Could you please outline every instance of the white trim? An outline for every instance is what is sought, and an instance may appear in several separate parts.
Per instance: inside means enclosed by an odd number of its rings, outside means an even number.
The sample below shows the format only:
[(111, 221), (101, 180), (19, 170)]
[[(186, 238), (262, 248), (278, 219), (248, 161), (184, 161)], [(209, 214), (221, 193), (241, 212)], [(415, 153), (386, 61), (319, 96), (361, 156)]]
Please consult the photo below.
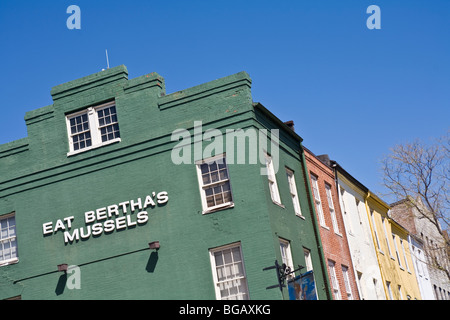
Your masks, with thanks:
[[(17, 256), (8, 259), (2, 260), (0, 260), (0, 266), (3, 266), (17, 263), (19, 262), (18, 249), (17, 235), (16, 220), (16, 216), (15, 212), (13, 212), (8, 214), (0, 215), (0, 221), (9, 219), (14, 217), (15, 222), (14, 227), (14, 231), (15, 235), (14, 236), (10, 236), (3, 239), (0, 239), (0, 243), (3, 242), (10, 242), (15, 241), (16, 245), (15, 246), (15, 255)], [(1, 223), (0, 225), (0, 234), (1, 232)], [(10, 255), (12, 255), (11, 252)]]
[[(116, 105), (115, 101), (111, 101), (97, 106), (92, 106), (82, 110), (66, 115), (66, 126), (69, 144), (69, 151), (66, 156), (71, 156), (80, 153), (88, 151), (96, 148), (114, 143), (120, 142), (122, 138), (116, 138), (103, 142), (102, 142), (100, 129), (106, 125), (100, 126), (98, 118), (98, 113), (99, 111)], [(87, 114), (89, 129), (84, 132), (90, 132), (91, 140), (91, 146), (76, 150), (74, 150), (73, 143), (73, 135), (71, 132), (70, 119), (85, 114)], [(116, 109), (116, 117), (117, 115), (117, 107)]]
[(274, 170), (272, 157), (267, 153), (265, 153), (266, 166), (267, 170), (267, 174), (269, 185), (269, 190), (273, 203), (274, 203), (284, 208), (284, 206), (282, 205), (278, 187), (276, 177)]
[(335, 233), (339, 235), (341, 235), (339, 228), (336, 214), (334, 206), (332, 194), (331, 185), (325, 182), (325, 191), (327, 198), (328, 206), (332, 223), (333, 228)]
[(333, 292), (333, 296), (335, 300), (342, 300), (342, 299), (340, 291), (340, 287), (338, 279), (336, 273), (336, 265), (335, 261), (331, 260), (328, 260), (328, 265), (330, 280), (331, 284), (331, 288)]
[[(202, 214), (206, 214), (210, 213), (226, 208), (230, 208), (234, 207), (233, 196), (229, 172), (228, 164), (226, 160), (226, 154), (224, 153), (207, 159), (195, 161), (196, 167), (197, 175), (202, 205)], [(225, 159), (225, 163), (227, 174), (227, 179), (205, 185), (203, 183), (201, 168), (201, 165), (205, 163), (210, 163), (215, 161), (219, 159)], [(228, 182), (230, 190), (231, 197), (231, 201), (210, 207), (208, 207), (206, 197), (205, 189), (212, 186), (222, 184)]]
[(383, 231), (384, 229), (385, 238), (387, 243), (388, 251), (389, 254), (391, 259), (395, 261), (395, 259), (392, 254), (392, 251), (390, 245), (387, 231), (385, 222), (386, 220), (386, 218), (385, 217), (381, 217), (382, 221)]
[(236, 242), (222, 246), (209, 249), (210, 263), (213, 278), (215, 294), (217, 300), (221, 300), (222, 298), (220, 291), (219, 282), (217, 275), (217, 268), (214, 253), (226, 250), (235, 248), (239, 248), (239, 251), (241, 259), (243, 275), (238, 278), (232, 280), (239, 279), (245, 282), (245, 286), (246, 290), (245, 294), (247, 299), (249, 299), (249, 294), (247, 278), (245, 268), (244, 258), (243, 256), (241, 242)]
[[(290, 245), (290, 241), (282, 238), (279, 238), (280, 251), (282, 259), (282, 262), (293, 271), (294, 267), (292, 255)], [(287, 277), (289, 278), (293, 278), (295, 274), (291, 274)]]
[(399, 236), (400, 244), (402, 251), (405, 262), (406, 268), (409, 273), (411, 273), (407, 259), (406, 253), (403, 242), (403, 238), (402, 240)]
[(289, 188), (293, 204), (295, 215), (304, 219), (305, 219), (302, 213), (300, 204), (296, 185), (294, 171), (290, 169), (287, 167), (285, 167), (286, 171)]
[(121, 138), (115, 138), (115, 139), (107, 141), (99, 145), (93, 145), (89, 147), (73, 151), (67, 153), (67, 156), (71, 156), (77, 154), (90, 150), (99, 148), (100, 147), (115, 143), (120, 142), (121, 142)]
[(347, 266), (341, 265), (345, 289), (346, 290), (347, 300), (353, 300), (353, 295), (350, 282), (349, 275), (349, 269)]
[(388, 296), (390, 300), (394, 300), (391, 286), (391, 282), (386, 280), (386, 284), (388, 291)]
[(325, 218), (322, 206), (322, 204), (318, 182), (318, 176), (317, 176), (312, 173), (310, 174), (311, 186), (314, 200), (315, 208), (316, 209), (319, 220), (320, 225), (325, 228), (329, 229), (326, 225)]

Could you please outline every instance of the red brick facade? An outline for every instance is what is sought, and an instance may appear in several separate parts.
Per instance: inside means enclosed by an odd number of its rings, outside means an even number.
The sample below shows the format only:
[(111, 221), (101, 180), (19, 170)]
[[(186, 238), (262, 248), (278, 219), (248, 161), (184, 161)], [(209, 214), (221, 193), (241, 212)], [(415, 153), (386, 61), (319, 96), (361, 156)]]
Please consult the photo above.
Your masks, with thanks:
[[(344, 279), (344, 270), (347, 269), (348, 280), (351, 290), (351, 299), (359, 299), (359, 295), (355, 278), (354, 271), (346, 235), (343, 218), (341, 213), (338, 195), (336, 188), (335, 178), (333, 169), (323, 162), (309, 150), (304, 147), (306, 163), (311, 184), (311, 190), (314, 201), (314, 208), (316, 212), (316, 217), (325, 256), (333, 299), (341, 299), (345, 300), (349, 299)], [(333, 289), (334, 277), (338, 280), (339, 294)], [(320, 204), (323, 216), (319, 217), (320, 213), (316, 206)], [(334, 276), (329, 266), (334, 264)], [(331, 194), (332, 206), (328, 203)], [(334, 213), (335, 219), (333, 222), (332, 213), (334, 208)], [(320, 197), (320, 201), (317, 196), (317, 189)]]

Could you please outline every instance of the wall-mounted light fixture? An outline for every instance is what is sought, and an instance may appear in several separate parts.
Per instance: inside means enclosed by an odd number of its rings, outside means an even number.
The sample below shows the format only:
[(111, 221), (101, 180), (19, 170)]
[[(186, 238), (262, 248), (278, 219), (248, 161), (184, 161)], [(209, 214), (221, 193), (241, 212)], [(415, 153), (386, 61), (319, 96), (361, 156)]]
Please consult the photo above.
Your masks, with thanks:
[(68, 264), (59, 264), (58, 266), (58, 270), (59, 272), (63, 272), (67, 273), (68, 268)]
[(154, 241), (149, 243), (149, 247), (150, 249), (154, 249), (159, 250), (160, 246), (160, 245), (159, 241)]

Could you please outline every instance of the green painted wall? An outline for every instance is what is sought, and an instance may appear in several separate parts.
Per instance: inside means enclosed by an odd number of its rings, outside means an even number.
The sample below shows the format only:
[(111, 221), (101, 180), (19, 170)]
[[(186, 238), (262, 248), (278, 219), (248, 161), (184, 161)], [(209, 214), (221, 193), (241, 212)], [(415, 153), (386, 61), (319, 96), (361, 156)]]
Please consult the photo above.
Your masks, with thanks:
[[(164, 79), (154, 72), (128, 81), (128, 73), (123, 65), (54, 87), (51, 91), (54, 103), (25, 114), (29, 137), (0, 146), (0, 216), (15, 211), (19, 259), (18, 263), (0, 267), (0, 299), (21, 295), (22, 299), (216, 299), (208, 249), (240, 241), (251, 299), (288, 299), (287, 290), (264, 289), (276, 283), (275, 270), (261, 271), (281, 259), (278, 237), (290, 240), (294, 264), (304, 264), (303, 246), (311, 250), (320, 299), (326, 299), (325, 280), (322, 276), (320, 254), (314, 231), (300, 151), (301, 138), (291, 132), (275, 118), (253, 105), (251, 94), (251, 78), (243, 72), (165, 96)], [(194, 133), (194, 121), (202, 121), (203, 129), (216, 128), (223, 132), (230, 128), (280, 128), (280, 168), (277, 177), (283, 208), (274, 204), (271, 200), (266, 176), (260, 176), (260, 164), (229, 164), (229, 172), (235, 207), (203, 215), (195, 164), (174, 165), (170, 158), (172, 149), (178, 142), (171, 141), (171, 132), (180, 127)], [(86, 226), (83, 213), (125, 201), (136, 200), (165, 190), (170, 198), (167, 203), (147, 209), (149, 220), (145, 224), (65, 244), (62, 230), (52, 235), (43, 236), (42, 224), (74, 215), (72, 229)], [(120, 142), (67, 157), (69, 151), (65, 115), (115, 98), (121, 137)], [(304, 219), (294, 216), (284, 166), (294, 169)], [(63, 263), (81, 266), (81, 289), (67, 289), (63, 273), (57, 272), (57, 265)], [(160, 240), (161, 247), (158, 252), (148, 249), (148, 241)], [(135, 221), (138, 210), (130, 215)]]

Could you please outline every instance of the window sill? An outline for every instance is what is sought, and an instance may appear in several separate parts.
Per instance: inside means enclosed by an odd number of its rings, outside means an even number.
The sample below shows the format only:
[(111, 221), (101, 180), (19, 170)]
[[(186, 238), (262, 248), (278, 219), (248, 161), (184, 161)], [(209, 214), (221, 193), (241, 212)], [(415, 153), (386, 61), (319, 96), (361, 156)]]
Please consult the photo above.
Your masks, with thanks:
[(202, 214), (207, 214), (215, 212), (223, 209), (232, 208), (234, 207), (234, 203), (233, 202), (229, 202), (229, 203), (222, 204), (217, 206), (211, 207), (207, 209), (202, 211)]
[(110, 140), (103, 143), (97, 145), (93, 145), (89, 147), (81, 149), (75, 151), (71, 151), (67, 153), (67, 157), (71, 156), (88, 151), (94, 149), (105, 146), (111, 144), (119, 142), (121, 142), (121, 138), (115, 138), (117, 139)]
[(300, 215), (296, 214), (296, 216), (304, 220), (306, 220), (306, 218), (302, 215)]
[(282, 208), (285, 209), (285, 206), (282, 204), (276, 201), (272, 200), (273, 203)]
[(9, 265), (15, 264), (19, 262), (19, 259), (17, 258), (12, 258), (14, 259), (10, 259), (3, 261), (0, 262), (0, 267), (4, 266)]

